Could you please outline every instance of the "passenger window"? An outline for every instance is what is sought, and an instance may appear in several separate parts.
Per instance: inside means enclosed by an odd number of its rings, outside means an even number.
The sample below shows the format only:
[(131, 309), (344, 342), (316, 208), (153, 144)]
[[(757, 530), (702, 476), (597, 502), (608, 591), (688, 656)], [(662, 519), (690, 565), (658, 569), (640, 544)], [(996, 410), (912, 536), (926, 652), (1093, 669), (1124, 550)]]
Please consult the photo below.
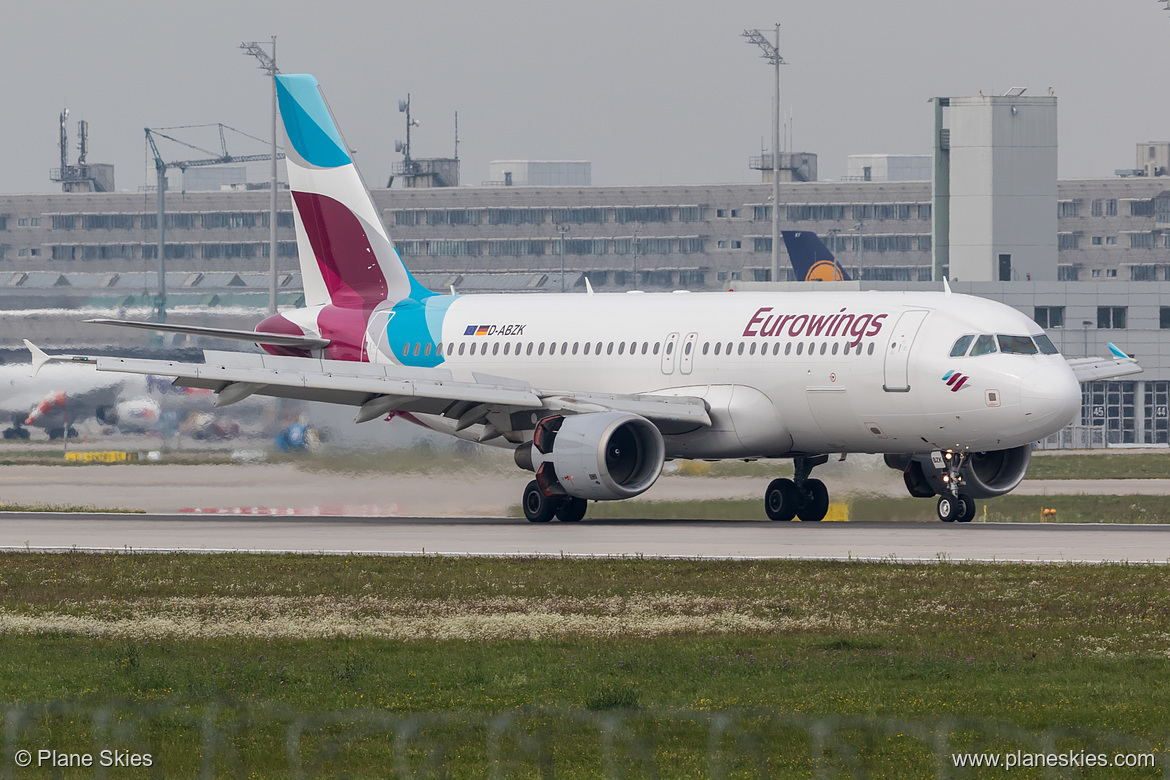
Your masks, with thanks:
[(756, 343), (753, 341), (750, 345), (749, 351), (749, 355), (754, 355), (756, 352)]
[(506, 342), (504, 344), (503, 354), (506, 356), (510, 354), (510, 343)]
[(827, 342), (821, 344), (820, 351), (821, 356), (826, 354), (827, 346)]
[(969, 346), (974, 338), (974, 335), (968, 334), (962, 336), (957, 339), (949, 353), (950, 357), (959, 357), (965, 355)]
[(666, 353), (669, 357), (673, 352), (673, 342), (668, 342), (666, 348)]
[(850, 352), (850, 343), (845, 341), (842, 354), (847, 356)]
[(632, 341), (629, 346), (629, 355), (635, 355), (637, 348), (637, 341)]
[(492, 355), (499, 355), (500, 344), (499, 342), (495, 342), (492, 347)]
[(625, 350), (625, 346), (624, 342), (619, 342), (618, 347), (618, 353), (619, 355), (623, 355)]
[(720, 342), (716, 342), (714, 346), (714, 354), (717, 356), (721, 354), (721, 346), (722, 346)]
[(405, 357), (409, 355), (409, 344), (404, 344), (402, 355)]
[(533, 351), (533, 343), (529, 342), (527, 346), (526, 353), (527, 355), (531, 355)]
[(647, 342), (643, 342), (641, 353), (641, 354), (646, 355), (648, 351), (649, 347), (649, 343)]
[(600, 355), (602, 351), (602, 344), (601, 342), (597, 342), (595, 348), (595, 353), (596, 355)]
[(537, 354), (539, 356), (544, 354), (545, 346), (545, 342), (538, 343)]
[(743, 342), (739, 342), (737, 350), (737, 354), (742, 356), (744, 351), (744, 346), (745, 346)]
[(686, 356), (690, 356), (692, 349), (693, 343), (688, 341), (685, 346), (684, 352)]
[(572, 354), (575, 355), (578, 353), (579, 343), (580, 342), (574, 342), (572, 348)]
[(561, 355), (566, 355), (568, 352), (568, 346), (569, 348), (568, 342), (563, 342), (561, 346)]
[(835, 342), (834, 342), (832, 346), (832, 354), (835, 355), (838, 353), (839, 347), (839, 343)]
[(418, 356), (420, 352), (420, 343), (415, 343), (413, 349), (413, 354), (414, 356)]
[(709, 350), (710, 344), (706, 342), (705, 342), (702, 349), (702, 353), (703, 355), (707, 355)]
[(803, 342), (798, 342), (796, 346), (796, 354), (798, 355), (802, 355), (803, 353)]
[(614, 346), (614, 342), (609, 342), (606, 349), (606, 354), (608, 355), (612, 355)]
[(425, 345), (424, 352), (424, 356), (430, 356), (432, 349), (432, 345), (433, 344), (429, 343)]
[(591, 351), (591, 342), (585, 342), (583, 351), (585, 355), (589, 355)]
[(464, 342), (459, 345), (458, 353), (461, 357), (465, 352), (465, 349), (466, 345)]
[(785, 345), (784, 352), (785, 355), (789, 355), (791, 353), (792, 343), (788, 341)]
[(979, 335), (976, 339), (973, 347), (970, 353), (971, 356), (978, 356), (988, 354), (996, 353), (996, 347), (994, 337), (990, 335)]
[(780, 350), (780, 346), (779, 342), (776, 342), (773, 346), (773, 350), (772, 352), (773, 356), (777, 356), (778, 355)]
[(1058, 351), (1048, 336), (1044, 334), (1041, 334), (1033, 337), (1041, 353), (1047, 355), (1058, 354)]
[(868, 355), (872, 355), (874, 351), (874, 344), (875, 343), (871, 342), (868, 347), (867, 353)]
[(1010, 354), (1036, 354), (1038, 350), (1030, 337), (1024, 336), (1001, 335), (997, 336), (1001, 353)]
[(657, 341), (653, 345), (653, 355), (658, 355), (659, 353), (660, 345)]

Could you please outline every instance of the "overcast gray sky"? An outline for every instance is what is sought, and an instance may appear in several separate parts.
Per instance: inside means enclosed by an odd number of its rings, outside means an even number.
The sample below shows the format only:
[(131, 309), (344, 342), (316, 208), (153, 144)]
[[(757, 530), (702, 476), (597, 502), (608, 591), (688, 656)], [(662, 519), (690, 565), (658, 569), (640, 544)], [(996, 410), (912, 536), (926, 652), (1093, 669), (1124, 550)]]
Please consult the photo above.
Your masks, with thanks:
[[(238, 51), (239, 42), (277, 36), (281, 71), (316, 74), (369, 185), (384, 187), (404, 125), (396, 101), (411, 92), (413, 113), (422, 125), (414, 134), (414, 156), (449, 156), (453, 149), (453, 113), (459, 111), (463, 183), (479, 184), (493, 159), (592, 160), (594, 185), (757, 182), (746, 162), (770, 135), (771, 68), (740, 35), (744, 28), (782, 24), (782, 106), (794, 114), (794, 150), (817, 153), (822, 180), (839, 178), (851, 153), (929, 153), (932, 114), (926, 100), (934, 95), (999, 94), (1016, 85), (1059, 95), (1060, 177), (1110, 177), (1114, 169), (1134, 166), (1134, 142), (1170, 139), (1170, 108), (1159, 76), (1170, 67), (1170, 17), (1155, 0), (833, 0), (707, 2), (700, 0), (592, 0), (574, 3), (531, 0), (375, 2), (286, 0), (170, 2), (119, 0), (98, 3), (47, 1), (10, 4), (0, 31), (0, 106), (0, 192), (54, 192), (47, 171), (58, 164), (57, 116), (68, 105), (71, 146), (76, 144), (76, 119), (90, 121), (90, 162), (114, 163), (119, 190), (138, 190), (147, 176), (142, 128), (220, 122), (267, 137), (270, 88), (255, 62)], [(262, 146), (240, 144), (233, 153), (263, 152)]]

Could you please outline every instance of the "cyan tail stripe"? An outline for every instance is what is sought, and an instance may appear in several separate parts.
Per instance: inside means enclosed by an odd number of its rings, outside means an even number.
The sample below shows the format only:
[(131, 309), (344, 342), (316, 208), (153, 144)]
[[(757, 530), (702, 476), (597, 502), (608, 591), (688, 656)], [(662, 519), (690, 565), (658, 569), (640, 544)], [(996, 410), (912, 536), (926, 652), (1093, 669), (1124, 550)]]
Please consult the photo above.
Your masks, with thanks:
[(276, 80), (279, 107), (288, 137), (296, 152), (309, 164), (322, 168), (334, 168), (349, 164), (352, 160), (347, 152), (318, 88), (318, 82), (313, 76), (305, 74), (277, 75)]

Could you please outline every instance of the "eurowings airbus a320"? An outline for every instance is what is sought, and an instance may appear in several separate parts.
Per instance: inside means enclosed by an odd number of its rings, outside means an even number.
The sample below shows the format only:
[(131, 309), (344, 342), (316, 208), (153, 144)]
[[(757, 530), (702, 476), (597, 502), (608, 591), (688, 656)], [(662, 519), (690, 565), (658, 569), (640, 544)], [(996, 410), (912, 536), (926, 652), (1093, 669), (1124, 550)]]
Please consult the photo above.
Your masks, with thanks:
[(49, 356), (30, 344), (37, 367), (48, 360), (92, 363), (99, 370), (174, 376), (180, 386), (212, 389), (223, 406), (255, 394), (354, 405), (358, 422), (399, 417), (457, 437), (512, 448), (518, 466), (535, 473), (521, 494), (524, 513), (531, 522), (578, 521), (585, 515), (588, 500), (620, 500), (639, 495), (656, 483), (666, 459), (794, 459), (794, 479), (774, 479), (764, 493), (765, 514), (773, 520), (821, 520), (829, 507), (826, 486), (810, 473), (833, 453), (882, 453), (916, 497), (938, 496), (938, 516), (945, 521), (973, 519), (976, 499), (1003, 495), (1018, 486), (1028, 466), (1032, 443), (1067, 426), (1081, 407), (1080, 381), (1141, 371), (1134, 360), (1117, 351), (1111, 358), (1066, 361), (1036, 323), (1004, 304), (949, 292), (819, 292), (512, 295), (439, 295), (422, 287), (403, 266), (312, 75), (278, 75), (276, 80), (306, 306), (269, 316), (250, 331), (105, 320), (101, 322), (256, 342), (266, 354), (208, 351), (202, 364), (108, 357)]

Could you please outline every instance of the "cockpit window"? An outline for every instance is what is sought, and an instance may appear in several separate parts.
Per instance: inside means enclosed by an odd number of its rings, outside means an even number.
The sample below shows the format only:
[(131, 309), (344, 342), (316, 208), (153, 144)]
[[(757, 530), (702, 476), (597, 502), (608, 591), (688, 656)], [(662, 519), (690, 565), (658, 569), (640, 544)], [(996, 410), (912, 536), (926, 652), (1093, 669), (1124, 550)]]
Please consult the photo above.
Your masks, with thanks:
[(1042, 354), (1049, 355), (1058, 354), (1058, 351), (1048, 336), (1044, 334), (1041, 334), (1033, 337)]
[(993, 353), (997, 352), (994, 337), (990, 335), (980, 335), (976, 338), (974, 346), (971, 351), (970, 356), (976, 356)]
[(1001, 334), (998, 337), (1000, 351), (1006, 354), (1036, 354), (1038, 351), (1036, 346), (1030, 337), (1026, 336), (1005, 335)]
[(949, 353), (951, 357), (959, 357), (964, 355), (974, 338), (975, 337), (969, 334), (962, 336), (957, 339)]

